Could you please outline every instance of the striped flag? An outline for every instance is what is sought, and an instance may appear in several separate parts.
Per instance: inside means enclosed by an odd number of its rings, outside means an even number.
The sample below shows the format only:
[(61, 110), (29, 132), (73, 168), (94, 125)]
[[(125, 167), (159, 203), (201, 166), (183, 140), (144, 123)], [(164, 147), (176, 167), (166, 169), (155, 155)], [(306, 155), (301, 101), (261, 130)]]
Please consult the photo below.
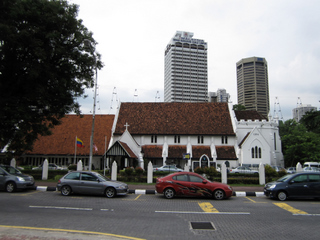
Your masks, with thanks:
[(84, 147), (83, 141), (81, 139), (77, 138), (77, 147)]

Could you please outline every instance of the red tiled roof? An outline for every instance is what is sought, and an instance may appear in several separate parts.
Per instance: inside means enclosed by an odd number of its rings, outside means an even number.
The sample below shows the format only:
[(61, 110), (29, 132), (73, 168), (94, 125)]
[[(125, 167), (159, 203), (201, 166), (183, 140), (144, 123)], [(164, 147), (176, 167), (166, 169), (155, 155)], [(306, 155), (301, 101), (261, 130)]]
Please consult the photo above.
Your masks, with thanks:
[(200, 157), (204, 154), (206, 154), (210, 159), (212, 158), (211, 155), (211, 151), (210, 146), (193, 146), (192, 149), (192, 158), (200, 159)]
[(162, 158), (162, 146), (154, 145), (144, 145), (143, 147), (142, 145), (142, 150), (144, 154), (144, 158)]
[(235, 110), (235, 115), (238, 121), (243, 120), (253, 120), (251, 121), (257, 120), (261, 121), (262, 120), (268, 120), (265, 116), (256, 111), (252, 110)]
[[(26, 153), (27, 155), (31, 154), (44, 155), (74, 155), (75, 151), (75, 142), (76, 136), (83, 141), (85, 147), (81, 148), (77, 147), (77, 155), (89, 155), (90, 149), (90, 138), (92, 126), (92, 115), (83, 115), (83, 117), (75, 115), (68, 115), (61, 120), (61, 124), (52, 129), (52, 135), (48, 136), (39, 136), (39, 139), (34, 143), (34, 147), (32, 151)], [(113, 123), (114, 115), (95, 115), (94, 142), (98, 149), (97, 153), (93, 148), (93, 155), (103, 155), (105, 152), (105, 136), (107, 136), (107, 147), (111, 137), (111, 130)]]
[(187, 145), (171, 145), (169, 146), (168, 147), (168, 158), (181, 158), (181, 159), (183, 158), (183, 154), (185, 154), (187, 149), (186, 146)]
[(124, 131), (126, 122), (129, 125), (128, 130), (131, 135), (151, 134), (164, 135), (173, 135), (177, 134), (182, 135), (235, 135), (232, 125), (229, 111), (227, 103), (165, 103), (121, 103), (118, 119), (114, 135), (121, 135)]
[(217, 158), (217, 160), (236, 160), (238, 159), (236, 155), (235, 150), (233, 146), (216, 146)]
[(128, 154), (130, 158), (138, 158), (128, 145), (126, 143), (119, 141), (120, 144), (123, 148)]

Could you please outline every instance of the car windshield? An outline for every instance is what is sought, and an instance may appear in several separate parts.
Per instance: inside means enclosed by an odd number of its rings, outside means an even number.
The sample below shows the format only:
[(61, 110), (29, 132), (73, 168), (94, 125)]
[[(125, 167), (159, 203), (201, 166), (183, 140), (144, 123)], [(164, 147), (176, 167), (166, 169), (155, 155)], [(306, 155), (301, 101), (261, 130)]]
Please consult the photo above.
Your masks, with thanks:
[(21, 172), (17, 169), (13, 167), (9, 166), (1, 166), (5, 171), (11, 174), (20, 174)]
[(283, 182), (287, 180), (291, 177), (293, 176), (289, 174), (287, 175), (286, 175), (282, 177), (275, 181), (278, 182)]

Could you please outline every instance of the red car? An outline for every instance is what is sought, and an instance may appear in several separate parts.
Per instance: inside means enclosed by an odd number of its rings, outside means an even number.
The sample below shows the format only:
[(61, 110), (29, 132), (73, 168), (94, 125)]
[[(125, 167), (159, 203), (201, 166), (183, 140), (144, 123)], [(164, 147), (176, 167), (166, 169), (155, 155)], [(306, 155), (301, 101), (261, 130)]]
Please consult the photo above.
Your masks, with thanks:
[(233, 193), (233, 189), (228, 185), (216, 182), (212, 182), (204, 178), (200, 175), (192, 172), (175, 172), (177, 173), (170, 174), (166, 176), (161, 178), (157, 178), (156, 185), (156, 191), (159, 193), (163, 193), (166, 198), (170, 199), (177, 195), (196, 196), (211, 197), (217, 200), (220, 200), (231, 197)]

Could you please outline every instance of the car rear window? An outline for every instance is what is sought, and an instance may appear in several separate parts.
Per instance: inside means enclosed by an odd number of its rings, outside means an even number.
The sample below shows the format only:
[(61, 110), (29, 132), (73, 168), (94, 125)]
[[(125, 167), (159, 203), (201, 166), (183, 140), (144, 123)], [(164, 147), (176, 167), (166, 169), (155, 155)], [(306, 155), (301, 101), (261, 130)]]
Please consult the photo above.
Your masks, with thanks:
[(80, 173), (78, 172), (73, 172), (69, 174), (65, 177), (65, 179), (74, 180), (80, 180)]
[(309, 175), (309, 181), (312, 182), (320, 182), (320, 174), (318, 175)]

